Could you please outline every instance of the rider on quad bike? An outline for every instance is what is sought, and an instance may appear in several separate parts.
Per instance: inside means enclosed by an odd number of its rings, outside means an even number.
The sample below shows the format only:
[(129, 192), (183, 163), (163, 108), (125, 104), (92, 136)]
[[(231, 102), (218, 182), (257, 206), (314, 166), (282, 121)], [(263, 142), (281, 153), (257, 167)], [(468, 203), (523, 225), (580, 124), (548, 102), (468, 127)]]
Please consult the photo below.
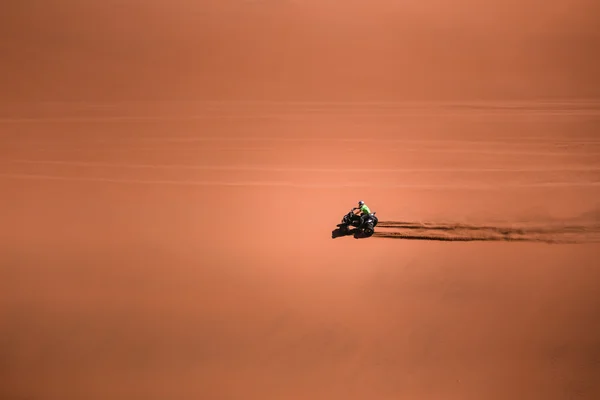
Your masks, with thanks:
[(371, 212), (369, 208), (365, 203), (366, 202), (362, 201), (362, 200), (358, 202), (358, 207), (353, 208), (352, 211), (358, 210), (360, 212), (358, 213), (354, 213), (356, 216), (360, 218), (360, 223), (357, 229), (361, 229), (364, 224), (365, 223), (367, 218), (371, 213)]

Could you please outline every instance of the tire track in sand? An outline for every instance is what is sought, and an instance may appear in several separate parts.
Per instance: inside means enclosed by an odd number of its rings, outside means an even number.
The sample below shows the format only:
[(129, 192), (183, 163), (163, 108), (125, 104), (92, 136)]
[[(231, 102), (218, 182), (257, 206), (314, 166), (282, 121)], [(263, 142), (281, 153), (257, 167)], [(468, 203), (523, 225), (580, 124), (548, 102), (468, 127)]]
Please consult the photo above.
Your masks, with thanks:
[(389, 221), (380, 221), (376, 228), (383, 228), (388, 230), (374, 232), (373, 237), (395, 239), (418, 240), (455, 241), (498, 241), (533, 242), (574, 244), (579, 243), (593, 243), (600, 242), (600, 222), (596, 221), (580, 224), (566, 224), (547, 223), (539, 225), (520, 225), (515, 224), (507, 226), (477, 225), (454, 223), (432, 223)]

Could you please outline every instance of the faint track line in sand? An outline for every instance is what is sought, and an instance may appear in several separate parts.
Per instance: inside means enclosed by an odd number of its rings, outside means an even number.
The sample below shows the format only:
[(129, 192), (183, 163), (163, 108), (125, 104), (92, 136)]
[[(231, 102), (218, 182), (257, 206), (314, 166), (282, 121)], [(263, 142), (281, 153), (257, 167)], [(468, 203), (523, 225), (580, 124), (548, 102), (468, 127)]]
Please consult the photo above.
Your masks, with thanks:
[[(380, 143), (443, 145), (451, 144), (479, 146), (500, 145), (506, 145), (518, 147), (529, 146), (538, 146), (542, 145), (556, 147), (573, 146), (600, 145), (600, 140), (576, 139), (560, 139), (549, 137), (507, 137), (503, 139), (486, 140), (482, 139), (440, 139), (436, 138), (422, 139), (386, 138), (361, 138), (341, 137), (337, 138), (319, 137), (295, 137), (241, 136), (234, 137), (212, 136), (202, 136), (182, 136), (178, 137), (168, 136), (149, 136), (102, 138), (86, 138), (86, 142), (90, 144), (104, 143), (109, 144), (144, 144), (148, 142), (153, 143), (202, 143), (209, 142), (242, 143), (264, 142), (271, 143)], [(19, 141), (25, 144), (54, 144), (57, 137), (50, 137), (45, 141), (34, 140), (30, 141), (19, 135)], [(406, 129), (398, 129), (403, 132)], [(72, 140), (74, 138), (63, 138)]]
[[(408, 153), (459, 154), (483, 154), (503, 156), (520, 155), (547, 157), (600, 157), (600, 151), (595, 152), (587, 151), (578, 151), (574, 149), (562, 151), (550, 151), (546, 152), (538, 151), (513, 151), (455, 148), (441, 149), (419, 148), (394, 148), (387, 146), (385, 148), (376, 150), (378, 154), (386, 152), (395, 152), (399, 154)], [(28, 146), (12, 148), (19, 151), (31, 150), (42, 152), (51, 152), (55, 151), (72, 152), (83, 152), (95, 150), (100, 150), (104, 153), (108, 151), (117, 153), (142, 151), (149, 152), (166, 150), (164, 146), (139, 146), (124, 148), (123, 147), (107, 149), (103, 148), (99, 149), (92, 147), (78, 147), (64, 148), (59, 145), (55, 147), (49, 148), (46, 144), (38, 147)], [(198, 152), (203, 151), (212, 153), (217, 152), (262, 152), (285, 153), (286, 149), (271, 147), (239, 147), (217, 148), (197, 148), (187, 147), (183, 149), (177, 147), (177, 150), (194, 151)], [(362, 149), (354, 148), (335, 149), (336, 153), (345, 153), (362, 151)]]
[(323, 168), (275, 166), (247, 165), (205, 165), (183, 164), (137, 164), (93, 162), (75, 161), (41, 160), (7, 159), (9, 160), (0, 160), (0, 163), (38, 165), (60, 165), (90, 168), (96, 167), (142, 169), (172, 169), (218, 171), (245, 171), (278, 172), (351, 173), (357, 173), (361, 172), (370, 173), (465, 173), (491, 173), (524, 172), (552, 173), (561, 172), (600, 172), (600, 166), (570, 167), (553, 168), (547, 167), (512, 168), (388, 168)]
[(595, 221), (586, 225), (580, 224), (549, 224), (534, 226), (500, 226), (456, 224), (406, 222), (383, 221), (378, 224), (378, 227), (395, 229), (391, 231), (377, 231), (373, 236), (380, 238), (415, 240), (458, 241), (510, 241), (556, 243), (591, 243), (600, 242), (600, 223)]
[(557, 182), (522, 184), (489, 184), (467, 185), (445, 185), (389, 184), (371, 184), (364, 182), (356, 182), (345, 184), (334, 182), (321, 184), (286, 181), (231, 181), (185, 180), (151, 180), (84, 177), (75, 177), (55, 175), (12, 173), (0, 173), (0, 178), (15, 180), (62, 181), (97, 183), (106, 183), (125, 184), (187, 186), (242, 187), (283, 187), (313, 189), (369, 188), (378, 188), (389, 189), (393, 188), (410, 189), (443, 190), (503, 190), (509, 188), (571, 188), (578, 187), (585, 188), (600, 187), (600, 182), (586, 182), (582, 183), (568, 182)]
[(26, 105), (30, 107), (34, 105), (43, 105), (47, 106), (58, 105), (70, 105), (90, 107), (113, 107), (127, 105), (156, 105), (160, 104), (179, 105), (186, 104), (220, 106), (244, 105), (245, 106), (252, 105), (319, 106), (383, 106), (406, 107), (495, 107), (512, 107), (551, 106), (580, 106), (584, 105), (600, 107), (600, 99), (586, 97), (588, 98), (570, 98), (515, 100), (434, 100), (430, 101), (418, 100), (376, 100), (354, 101), (324, 100), (320, 101), (306, 100), (259, 100), (255, 99), (227, 100), (208, 99), (202, 100), (127, 100), (106, 102), (100, 101), (77, 100), (73, 101), (65, 100), (27, 101), (14, 101), (0, 102), (0, 105)]
[(320, 110), (311, 112), (295, 113), (287, 112), (256, 114), (205, 114), (183, 115), (148, 115), (81, 117), (1, 117), (0, 122), (4, 124), (19, 123), (64, 123), (91, 122), (110, 123), (114, 122), (175, 121), (219, 119), (245, 120), (258, 119), (292, 119), (327, 116), (332, 117), (361, 118), (394, 118), (417, 117), (463, 117), (474, 118), (499, 117), (600, 117), (600, 110), (523, 110), (507, 108), (502, 110), (490, 111), (485, 111), (469, 109), (457, 109), (453, 111), (403, 112), (386, 113), (382, 112), (370, 113), (358, 113), (353, 110), (349, 110), (345, 112), (333, 112), (329, 110)]
[[(591, 151), (587, 148), (581, 146), (600, 146), (600, 141), (596, 142), (565, 142), (568, 146), (556, 144), (543, 144), (549, 148), (555, 147), (556, 151), (547, 151), (500, 149), (489, 150), (480, 148), (451, 147), (442, 148), (412, 147), (414, 148), (385, 146), (375, 151), (379, 153), (387, 152), (408, 153), (470, 154), (511, 155), (523, 155), (557, 157), (582, 156), (589, 157), (600, 156), (600, 151)], [(57, 143), (39, 142), (28, 142), (12, 147), (22, 151), (27, 149), (42, 151), (79, 151), (94, 150), (93, 146), (103, 142), (91, 143), (86, 147), (66, 148)], [(289, 150), (278, 147), (262, 147), (252, 146), (244, 147), (194, 148), (189, 146), (182, 149), (188, 151), (208, 151), (212, 152), (219, 151), (225, 152), (230, 151), (261, 151), (283, 153)], [(102, 151), (120, 152), (139, 151), (154, 151), (165, 150), (164, 146), (157, 145), (151, 146), (138, 145), (130, 142), (120, 143), (116, 142), (113, 146), (129, 146), (127, 147), (101, 148)], [(362, 150), (357, 148), (336, 148), (331, 152), (349, 152)], [(530, 143), (534, 146), (541, 147), (540, 144)], [(495, 143), (499, 146), (504, 143)], [(493, 142), (487, 145), (494, 145)]]
[(442, 144), (495, 145), (538, 146), (541, 144), (548, 146), (583, 145), (600, 145), (600, 140), (584, 140), (562, 139), (555, 139), (544, 137), (507, 138), (503, 140), (495, 140), (451, 139), (398, 139), (376, 138), (331, 138), (323, 137), (319, 138), (295, 137), (250, 137), (246, 136), (234, 137), (230, 137), (208, 136), (209, 137), (151, 137), (139, 138), (132, 139), (136, 142), (148, 141), (149, 142), (186, 143), (201, 142), (249, 142), (314, 143), (384, 143), (411, 144), (433, 144), (438, 145)]

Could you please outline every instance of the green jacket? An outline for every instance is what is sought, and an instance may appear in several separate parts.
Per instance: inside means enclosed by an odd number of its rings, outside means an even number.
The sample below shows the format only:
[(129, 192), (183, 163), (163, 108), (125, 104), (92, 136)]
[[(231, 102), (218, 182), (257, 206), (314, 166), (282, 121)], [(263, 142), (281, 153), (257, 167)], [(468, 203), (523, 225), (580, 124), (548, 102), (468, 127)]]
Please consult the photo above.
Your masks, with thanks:
[(363, 204), (359, 209), (363, 215), (369, 214), (371, 213), (369, 207), (365, 204)]

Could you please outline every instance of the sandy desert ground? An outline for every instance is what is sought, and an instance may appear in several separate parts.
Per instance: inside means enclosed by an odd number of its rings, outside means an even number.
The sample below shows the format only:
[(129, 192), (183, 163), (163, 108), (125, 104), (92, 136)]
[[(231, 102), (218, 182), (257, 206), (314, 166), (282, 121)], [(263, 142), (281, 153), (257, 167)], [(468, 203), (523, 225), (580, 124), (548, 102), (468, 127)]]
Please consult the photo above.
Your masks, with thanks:
[[(600, 352), (598, 240), (600, 236), (600, 140), (595, 131), (600, 113), (590, 105), (543, 106), (539, 104), (451, 106), (447, 104), (375, 105), (299, 104), (192, 104), (184, 115), (181, 105), (130, 104), (126, 107), (50, 110), (52, 115), (3, 120), (2, 187), (3, 305), (2, 384), (6, 399), (207, 398), (363, 398), (548, 398), (593, 397), (599, 388)], [(331, 238), (341, 215), (363, 198), (380, 216), (382, 228), (370, 239)], [(431, 239), (493, 239), (489, 242), (435, 241)], [(576, 244), (539, 244), (539, 240), (580, 241)], [(419, 240), (389, 240), (392, 234)], [(534, 242), (506, 242), (507, 236)]]
[[(496, 3), (493, 12), (476, 2), (424, 2), (440, 13), (412, 4), (379, 0), (367, 8), (353, 0), (340, 12), (336, 2), (173, 2), (169, 8), (159, 1), (125, 2), (117, 13), (112, 2), (8, 2), (4, 34), (0, 104), (0, 400), (260, 399), (363, 400), (414, 399), (597, 399), (600, 394), (600, 134), (600, 59), (590, 52), (600, 40), (593, 21), (598, 7), (591, 1), (546, 3), (537, 1)], [(336, 237), (336, 223), (362, 198), (382, 221), (372, 238)]]

